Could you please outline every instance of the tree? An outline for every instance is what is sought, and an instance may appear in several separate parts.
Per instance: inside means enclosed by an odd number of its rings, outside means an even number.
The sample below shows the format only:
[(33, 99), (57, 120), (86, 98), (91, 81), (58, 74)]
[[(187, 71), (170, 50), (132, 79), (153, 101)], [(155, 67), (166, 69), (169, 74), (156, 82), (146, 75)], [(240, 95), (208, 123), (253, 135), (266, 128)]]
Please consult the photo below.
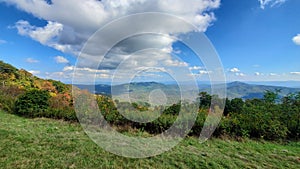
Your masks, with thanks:
[(275, 92), (268, 90), (267, 89), (264, 93), (263, 101), (264, 99), (265, 103), (271, 104), (275, 104), (277, 101), (279, 97), (278, 93), (279, 94), (281, 90), (277, 89), (276, 88)]
[(199, 97), (200, 103), (200, 107), (205, 107), (206, 108), (210, 107), (212, 96), (210, 95), (206, 92), (200, 92), (199, 96), (201, 97)]
[(171, 106), (166, 109), (165, 109), (163, 113), (168, 114), (174, 115), (178, 115), (181, 109), (181, 104), (179, 101), (179, 103), (171, 105)]
[(243, 113), (243, 111), (244, 101), (240, 98), (235, 98), (231, 100), (231, 112), (239, 113)]
[(68, 89), (67, 85), (66, 85), (59, 81), (50, 80), (48, 81), (52, 82), (53, 86), (55, 87), (58, 93), (66, 92)]

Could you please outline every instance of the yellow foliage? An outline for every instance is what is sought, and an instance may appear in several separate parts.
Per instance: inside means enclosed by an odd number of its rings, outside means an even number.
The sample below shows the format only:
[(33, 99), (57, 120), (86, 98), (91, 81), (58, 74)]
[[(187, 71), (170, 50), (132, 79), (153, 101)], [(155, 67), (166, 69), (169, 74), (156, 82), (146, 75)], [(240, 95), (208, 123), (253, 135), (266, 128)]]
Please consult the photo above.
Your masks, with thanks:
[(58, 95), (56, 93), (50, 92), (49, 93), (51, 97), (56, 97)]

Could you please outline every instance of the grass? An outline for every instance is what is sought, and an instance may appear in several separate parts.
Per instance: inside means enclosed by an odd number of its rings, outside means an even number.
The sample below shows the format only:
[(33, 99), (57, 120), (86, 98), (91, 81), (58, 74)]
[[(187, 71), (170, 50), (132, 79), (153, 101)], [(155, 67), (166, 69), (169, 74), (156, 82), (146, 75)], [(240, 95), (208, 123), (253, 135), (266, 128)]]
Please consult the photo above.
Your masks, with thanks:
[(198, 143), (197, 138), (187, 138), (170, 151), (164, 153), (158, 156), (144, 159), (134, 159), (126, 158), (114, 155), (105, 151), (88, 138), (88, 137), (83, 131), (79, 124), (42, 118), (43, 119), (28, 119), (5, 113), (0, 111), (0, 168), (97, 168), (299, 168), (300, 164), (300, 142), (292, 142), (284, 145), (276, 143), (248, 140), (240, 142), (230, 140), (212, 139), (202, 144)]

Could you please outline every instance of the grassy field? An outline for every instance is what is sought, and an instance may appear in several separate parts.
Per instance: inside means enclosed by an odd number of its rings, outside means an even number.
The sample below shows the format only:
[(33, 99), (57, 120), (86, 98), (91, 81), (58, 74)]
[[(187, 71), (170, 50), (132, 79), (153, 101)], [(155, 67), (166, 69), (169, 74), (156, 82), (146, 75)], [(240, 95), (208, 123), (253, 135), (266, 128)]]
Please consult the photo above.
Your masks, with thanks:
[(260, 142), (248, 140), (241, 142), (227, 140), (215, 139), (210, 140), (200, 145), (196, 138), (187, 138), (177, 146), (170, 151), (154, 157), (143, 159), (131, 159), (117, 156), (110, 153), (106, 152), (89, 139), (78, 124), (55, 120), (47, 119), (28, 119), (5, 113), (0, 111), (0, 168), (81, 168), (179, 168), (300, 168), (300, 142), (294, 142), (284, 145), (276, 143), (266, 142)]

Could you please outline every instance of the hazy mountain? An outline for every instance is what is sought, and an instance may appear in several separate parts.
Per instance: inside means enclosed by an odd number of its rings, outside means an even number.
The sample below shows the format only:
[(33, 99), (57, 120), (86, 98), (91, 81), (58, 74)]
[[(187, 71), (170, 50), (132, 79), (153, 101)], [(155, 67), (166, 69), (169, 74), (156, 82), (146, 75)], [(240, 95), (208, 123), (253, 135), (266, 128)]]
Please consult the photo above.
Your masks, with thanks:
[(245, 83), (239, 82), (233, 82), (227, 84), (227, 96), (230, 98), (234, 98), (236, 97), (245, 99), (256, 98), (262, 98), (265, 91), (267, 90), (272, 91), (278, 90), (282, 91), (278, 94), (281, 96), (282, 96), (286, 95), (290, 93), (300, 92), (300, 88), (293, 88), (278, 86), (258, 85)]
[[(165, 93), (169, 97), (177, 97), (181, 94), (178, 86), (174, 84), (165, 84), (154, 82), (135, 82), (135, 83), (115, 85), (115, 86), (100, 84), (94, 86), (92, 85), (75, 85), (82, 89), (86, 89), (93, 93), (100, 94), (104, 94), (111, 95), (113, 90), (113, 95), (116, 96), (129, 95), (136, 98), (145, 96), (145, 97), (149, 95), (151, 91), (159, 89)], [(279, 95), (282, 96), (286, 95), (290, 93), (300, 92), (300, 88), (294, 88), (278, 86), (261, 85), (251, 84), (240, 82), (231, 82), (226, 84), (227, 88), (227, 97), (232, 99), (233, 98), (241, 98), (245, 99), (258, 98), (262, 98), (265, 91), (268, 90), (273, 91), (277, 90), (281, 90)], [(208, 84), (199, 84), (199, 91), (182, 91), (185, 92), (196, 92), (205, 91), (209, 93), (212, 87)]]
[(275, 86), (285, 87), (296, 88), (300, 88), (300, 81), (266, 81), (258, 82), (260, 81), (256, 82), (254, 81), (250, 81), (245, 83), (259, 85)]

